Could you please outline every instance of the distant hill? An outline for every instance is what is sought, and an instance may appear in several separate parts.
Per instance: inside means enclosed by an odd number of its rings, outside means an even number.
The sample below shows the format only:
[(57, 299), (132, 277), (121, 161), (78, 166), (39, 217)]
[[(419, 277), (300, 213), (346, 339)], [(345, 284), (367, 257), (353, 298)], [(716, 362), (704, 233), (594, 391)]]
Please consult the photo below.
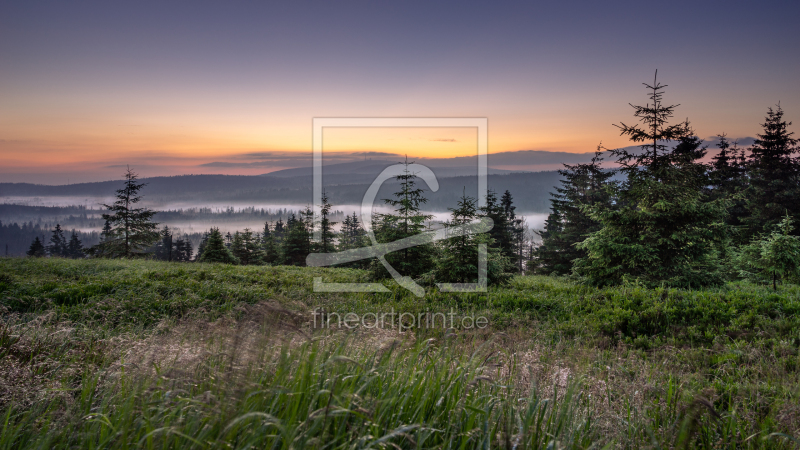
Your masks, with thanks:
[[(212, 202), (242, 205), (306, 205), (312, 202), (312, 185), (310, 172), (285, 172), (281, 175), (244, 176), (210, 175), (192, 175), (169, 177), (158, 177), (141, 179), (148, 185), (141, 191), (148, 205), (158, 208), (168, 208), (177, 203), (202, 207)], [(38, 204), (85, 204), (90, 206), (110, 197), (122, 186), (121, 180), (58, 186), (39, 185), (22, 183), (0, 183), (0, 203), (26, 203), (25, 199), (39, 199)], [(488, 186), (499, 193), (510, 190), (520, 211), (545, 212), (549, 205), (549, 194), (559, 182), (560, 177), (556, 171), (494, 174), (488, 176)], [(325, 188), (334, 204), (360, 204), (366, 191), (377, 173), (384, 168), (380, 163), (362, 167), (363, 174), (335, 173), (343, 167), (333, 169), (331, 174), (327, 174), (328, 165), (323, 172)], [(437, 193), (428, 192), (429, 202), (426, 207), (434, 210), (447, 211), (466, 188), (468, 194), (473, 196), (477, 194), (476, 176), (445, 176), (439, 175), (440, 189)], [(396, 188), (393, 181), (385, 184), (377, 198), (388, 198)], [(344, 182), (335, 182), (337, 176), (349, 178)], [(436, 173), (442, 168), (433, 168)]]
[[(398, 163), (393, 160), (366, 160), (332, 164), (323, 166), (323, 182), (327, 185), (354, 184), (371, 183), (385, 168)], [(470, 166), (441, 167), (422, 163), (428, 165), (438, 178), (443, 178), (475, 175), (477, 171), (476, 163)], [(311, 180), (313, 172), (312, 167), (301, 167), (271, 172), (262, 176), (271, 177), (303, 179)], [(486, 171), (490, 174), (505, 174), (511, 173), (515, 171), (490, 168)]]
[[(181, 193), (191, 192), (196, 193), (234, 191), (245, 189), (258, 189), (268, 187), (279, 187), (286, 183), (280, 180), (267, 177), (227, 175), (184, 175), (179, 176), (143, 178), (142, 182), (148, 183), (142, 192), (146, 194), (157, 195), (168, 195), (172, 193)], [(115, 190), (121, 188), (121, 180), (51, 186), (25, 183), (0, 183), (0, 197), (13, 196), (86, 196), (101, 197), (114, 195)]]

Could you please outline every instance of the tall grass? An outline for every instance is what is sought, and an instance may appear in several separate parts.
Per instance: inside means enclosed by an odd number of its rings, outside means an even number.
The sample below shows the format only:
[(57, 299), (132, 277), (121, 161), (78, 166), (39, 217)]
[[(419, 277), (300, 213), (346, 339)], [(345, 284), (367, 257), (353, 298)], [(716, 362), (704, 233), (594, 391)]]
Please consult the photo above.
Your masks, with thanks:
[(153, 378), (122, 374), (112, 383), (103, 383), (104, 374), (87, 375), (76, 394), (77, 401), (66, 410), (59, 402), (26, 411), (8, 410), (0, 434), (0, 449), (46, 448), (161, 448), (329, 448), (446, 448), (471, 449), (499, 447), (525, 449), (564, 448), (587, 448), (593, 440), (590, 413), (574, 384), (545, 398), (535, 386), (525, 395), (514, 382), (517, 366), (501, 377), (494, 365), (498, 359), (483, 352), (462, 356), (456, 347), (425, 341), (403, 349), (398, 343), (377, 349), (358, 349), (352, 340), (335, 339), (329, 342), (309, 341), (298, 346), (284, 345), (277, 350), (267, 345), (244, 367), (233, 368), (229, 357), (221, 356), (203, 361), (188, 377), (172, 378), (160, 367)]

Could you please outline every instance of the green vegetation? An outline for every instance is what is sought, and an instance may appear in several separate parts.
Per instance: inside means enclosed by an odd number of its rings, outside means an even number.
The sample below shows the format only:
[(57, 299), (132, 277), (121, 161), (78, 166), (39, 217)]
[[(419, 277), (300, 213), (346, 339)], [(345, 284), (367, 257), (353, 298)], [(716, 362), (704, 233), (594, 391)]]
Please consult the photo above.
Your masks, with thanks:
[[(646, 287), (634, 284), (598, 289), (562, 278), (523, 276), (485, 294), (451, 294), (431, 290), (423, 300), (387, 281), (388, 294), (318, 294), (311, 289), (314, 276), (329, 282), (364, 282), (370, 274), (363, 270), (175, 263), (140, 260), (0, 258), (0, 370), (4, 375), (0, 384), (0, 448), (289, 448), (442, 448), (449, 444), (463, 448), (586, 448), (608, 444), (624, 448), (796, 448), (800, 434), (800, 286), (763, 286), (740, 282), (702, 291)], [(470, 329), (457, 319), (455, 329), (315, 329), (312, 324), (319, 307), (331, 312), (364, 314), (391, 310), (418, 313), (453, 312), (457, 317), (486, 316), (490, 328)]]
[[(629, 147), (610, 150), (619, 169), (607, 171), (600, 170), (597, 157), (589, 164), (567, 165), (560, 173), (564, 178), (552, 201), (552, 210), (542, 231), (542, 245), (534, 251), (528, 270), (544, 274), (577, 274), (595, 286), (618, 285), (634, 281), (652, 287), (664, 286), (691, 288), (722, 285), (726, 281), (744, 279), (764, 281), (765, 277), (753, 276), (753, 268), (771, 273), (773, 286), (787, 275), (795, 276), (800, 251), (788, 233), (797, 236), (797, 230), (787, 232), (778, 240), (778, 224), (784, 216), (796, 221), (800, 212), (800, 163), (799, 148), (780, 107), (769, 108), (763, 130), (747, 153), (728, 141), (724, 133), (719, 135), (718, 152), (709, 164), (702, 162), (708, 151), (687, 120), (671, 124), (677, 105), (663, 105), (664, 85), (656, 81), (645, 85), (649, 91), (649, 102), (644, 106), (632, 105), (638, 125), (618, 124), (621, 134), (640, 147), (634, 152)], [(769, 244), (761, 236), (771, 233)], [(618, 181), (610, 177), (615, 173), (622, 175)]]

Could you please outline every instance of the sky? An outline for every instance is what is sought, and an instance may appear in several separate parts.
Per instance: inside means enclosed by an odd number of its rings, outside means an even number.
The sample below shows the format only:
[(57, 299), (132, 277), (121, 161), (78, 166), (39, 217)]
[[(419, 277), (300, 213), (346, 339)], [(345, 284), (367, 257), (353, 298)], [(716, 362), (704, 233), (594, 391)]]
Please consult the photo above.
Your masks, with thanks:
[[(676, 120), (690, 119), (699, 137), (707, 138), (723, 132), (735, 138), (756, 135), (768, 107), (780, 102), (789, 120), (800, 120), (800, 35), (797, 31), (800, 1), (546, 2), (321, 1), (265, 2), (182, 1), (166, 2), (4, 2), (0, 2), (0, 182), (66, 183), (119, 179), (126, 164), (144, 176), (202, 173), (257, 174), (285, 168), (311, 152), (313, 117), (488, 117), (490, 153), (536, 150), (573, 153), (591, 152), (600, 143), (609, 148), (628, 145), (612, 124), (633, 120), (629, 103), (644, 104), (647, 100), (643, 82), (651, 82), (657, 68), (660, 81), (668, 85), (664, 102), (678, 104)], [(326, 151), (342, 154), (371, 152), (426, 157), (465, 156), (475, 151), (472, 132), (454, 129), (389, 131), (326, 129)]]

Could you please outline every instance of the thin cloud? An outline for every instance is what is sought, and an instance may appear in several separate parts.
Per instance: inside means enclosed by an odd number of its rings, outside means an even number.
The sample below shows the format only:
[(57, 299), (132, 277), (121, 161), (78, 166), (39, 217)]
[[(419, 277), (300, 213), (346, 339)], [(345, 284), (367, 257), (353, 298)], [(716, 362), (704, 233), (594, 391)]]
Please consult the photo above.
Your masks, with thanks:
[[(237, 159), (258, 160), (264, 162), (268, 161), (277, 162), (282, 161), (311, 160), (312, 156), (310, 152), (291, 152), (269, 151), (263, 151), (261, 152), (253, 152), (237, 155), (232, 158)], [(324, 160), (338, 160), (347, 161), (366, 157), (370, 158), (383, 157), (396, 157), (400, 154), (385, 152), (365, 152), (324, 152)]]

